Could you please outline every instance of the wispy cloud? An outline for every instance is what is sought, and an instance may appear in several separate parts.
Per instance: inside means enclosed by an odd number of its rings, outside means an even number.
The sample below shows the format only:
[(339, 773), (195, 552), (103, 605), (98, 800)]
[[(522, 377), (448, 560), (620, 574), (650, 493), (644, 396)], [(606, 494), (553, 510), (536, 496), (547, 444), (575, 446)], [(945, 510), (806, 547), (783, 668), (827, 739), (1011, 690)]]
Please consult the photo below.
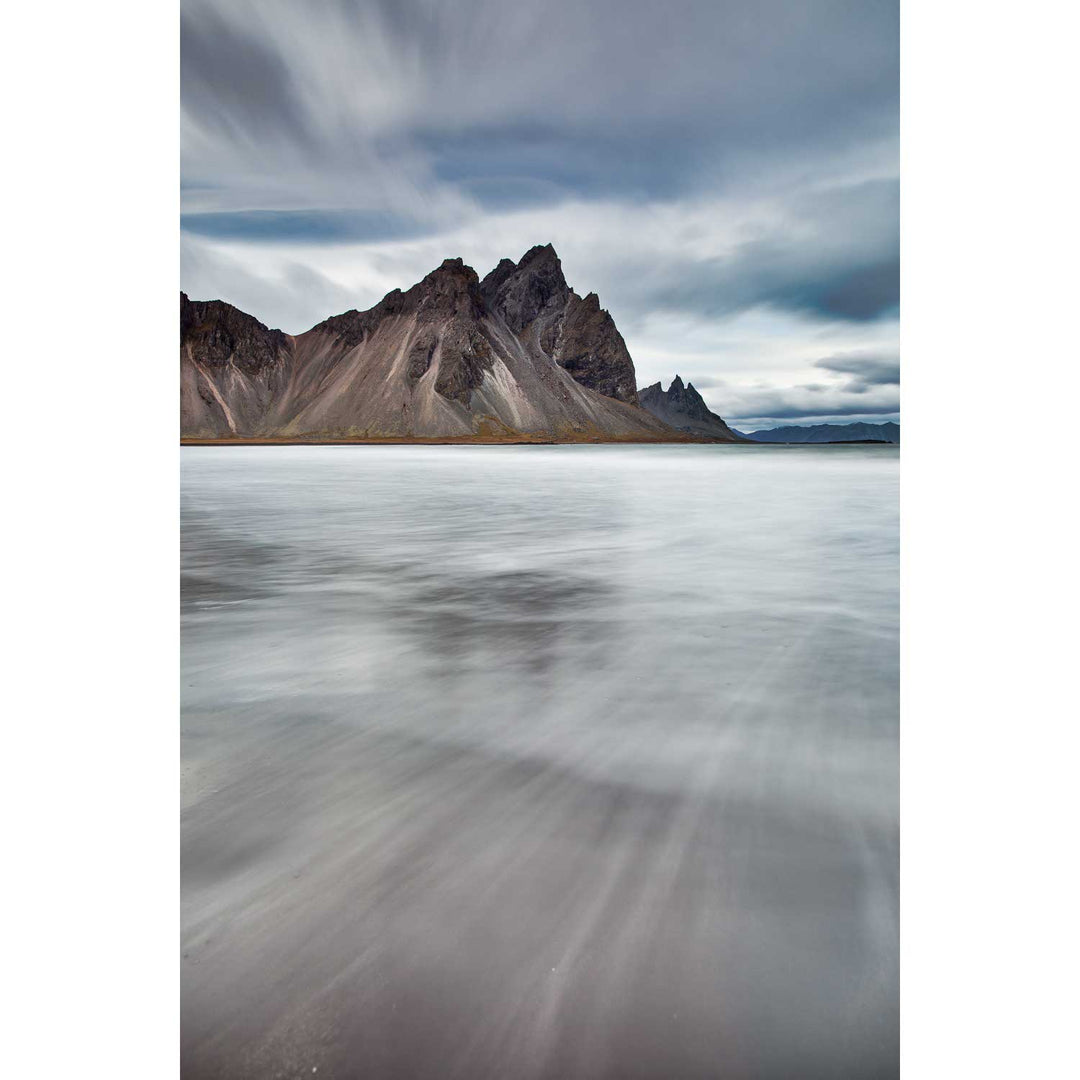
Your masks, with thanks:
[(886, 356), (852, 354), (829, 357), (816, 361), (815, 366), (835, 375), (850, 375), (844, 387), (850, 392), (862, 393), (872, 387), (883, 386), (898, 386), (900, 381), (900, 364), (898, 355)]
[[(676, 0), (664, 5), (639, 0), (556, 1), (530, 6), (484, 0), (182, 0), (183, 286), (203, 295), (240, 296), (261, 320), (297, 332), (341, 306), (367, 306), (393, 287), (406, 287), (448, 256), (461, 255), (482, 273), (504, 255), (516, 256), (534, 243), (554, 241), (573, 284), (598, 292), (623, 331), (643, 378), (670, 378), (679, 359), (692, 352), (699, 386), (715, 378), (717, 398), (763, 377), (776, 391), (821, 382), (833, 392), (866, 397), (882, 371), (828, 367), (821, 345), (840, 345), (837, 355), (895, 356), (898, 295), (898, 5), (880, 0)], [(306, 272), (306, 296), (290, 294)], [(750, 321), (757, 337), (735, 341)], [(733, 396), (719, 411), (741, 408)]]

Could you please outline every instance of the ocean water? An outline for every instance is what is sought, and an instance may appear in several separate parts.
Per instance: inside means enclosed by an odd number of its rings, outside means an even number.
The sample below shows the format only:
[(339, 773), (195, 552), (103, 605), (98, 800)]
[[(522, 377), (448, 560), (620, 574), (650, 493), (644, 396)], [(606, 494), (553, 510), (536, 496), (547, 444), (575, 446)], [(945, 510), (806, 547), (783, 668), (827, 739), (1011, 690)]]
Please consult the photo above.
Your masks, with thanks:
[(181, 1066), (184, 1077), (545, 1078), (880, 1078), (898, 1075), (898, 452), (892, 446), (469, 446), (186, 448), (182, 450)]

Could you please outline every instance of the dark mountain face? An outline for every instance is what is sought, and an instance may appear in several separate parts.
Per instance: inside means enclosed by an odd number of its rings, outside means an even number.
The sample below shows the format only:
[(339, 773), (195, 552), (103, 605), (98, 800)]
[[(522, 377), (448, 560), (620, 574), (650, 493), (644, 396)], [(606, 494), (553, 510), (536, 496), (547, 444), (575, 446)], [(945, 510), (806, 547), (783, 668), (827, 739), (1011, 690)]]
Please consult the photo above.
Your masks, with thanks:
[(824, 424), (805, 426), (787, 426), (753, 432), (745, 435), (747, 439), (758, 442), (813, 443), (874, 441), (900, 443), (900, 429), (898, 424), (889, 422), (880, 424), (856, 423), (841, 425)]
[(561, 313), (571, 293), (563, 275), (560, 261), (551, 245), (531, 248), (516, 266), (504, 259), (484, 280), (481, 290), (491, 310), (501, 315), (510, 330), (519, 334), (541, 317)]
[(182, 349), (186, 346), (198, 355), (200, 362), (210, 366), (221, 366), (231, 362), (244, 371), (257, 372), (275, 364), (288, 345), (287, 336), (279, 330), (271, 330), (253, 317), (222, 301), (193, 302), (181, 291), (180, 298), (180, 337)]
[(271, 330), (251, 316), (222, 301), (194, 302), (181, 292), (180, 313), (181, 376), (180, 380), (181, 434), (229, 435), (257, 428), (271, 406), (287, 387), (291, 365), (293, 339), (279, 330)]
[(555, 345), (554, 357), (577, 381), (607, 396), (633, 404), (640, 404), (636, 388), (636, 376), (633, 364), (624, 341), (609, 313), (601, 308), (596, 293), (590, 293), (583, 299), (571, 292)]
[[(346, 349), (360, 345), (387, 319), (404, 316), (415, 320), (418, 330), (410, 346), (406, 374), (415, 385), (430, 369), (436, 346), (441, 344), (441, 363), (435, 388), (443, 397), (467, 405), (472, 391), (482, 383), (484, 372), (491, 370), (493, 354), (489, 342), (474, 326), (486, 313), (476, 272), (459, 259), (449, 259), (406, 292), (394, 290), (373, 308), (365, 312), (352, 311), (331, 318), (316, 326), (310, 333), (322, 332), (333, 335), (337, 344)], [(455, 323), (452, 329), (440, 337), (431, 325), (448, 321)]]
[(296, 338), (267, 328), (252, 317), (220, 301), (193, 302), (181, 296), (181, 430), (189, 437), (390, 437), (538, 433), (564, 438), (671, 439), (677, 434), (638, 406), (634, 367), (622, 337), (594, 293), (581, 299), (566, 283), (557, 254), (549, 245), (532, 249), (516, 264), (505, 258), (483, 281), (460, 259), (449, 259), (405, 293), (395, 289), (367, 312), (353, 310), (328, 319)]
[(741, 436), (728, 427), (724, 420), (709, 409), (692, 383), (685, 385), (677, 374), (665, 393), (659, 382), (640, 391), (639, 398), (642, 407), (673, 428), (694, 435), (725, 441), (740, 441)]
[(458, 316), (476, 320), (484, 313), (477, 274), (460, 259), (448, 259), (405, 293), (398, 289), (393, 290), (371, 309), (361, 312), (354, 309), (337, 316), (333, 316), (316, 325), (309, 333), (317, 332), (331, 335), (343, 346), (351, 347), (360, 344), (384, 319), (400, 315), (417, 316), (422, 322), (432, 322), (439, 318)]
[(504, 258), (484, 280), (480, 289), (492, 310), (502, 317), (509, 329), (518, 335), (526, 335), (579, 383), (603, 395), (634, 405), (638, 404), (634, 366), (623, 339), (609, 313), (601, 309), (597, 295), (591, 292), (583, 299), (566, 283), (558, 256), (551, 245), (530, 249), (517, 265)]

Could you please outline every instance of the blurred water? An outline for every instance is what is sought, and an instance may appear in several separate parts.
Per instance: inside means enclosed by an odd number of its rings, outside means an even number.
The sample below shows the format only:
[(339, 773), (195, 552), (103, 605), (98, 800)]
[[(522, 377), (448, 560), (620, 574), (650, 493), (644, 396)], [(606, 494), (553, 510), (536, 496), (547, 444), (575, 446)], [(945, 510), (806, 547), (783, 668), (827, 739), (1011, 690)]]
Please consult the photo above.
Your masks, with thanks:
[(231, 447), (182, 449), (182, 1063), (185, 1077), (404, 1077), (879, 1078), (898, 1074), (897, 969), (898, 458), (896, 448), (731, 446), (571, 447)]

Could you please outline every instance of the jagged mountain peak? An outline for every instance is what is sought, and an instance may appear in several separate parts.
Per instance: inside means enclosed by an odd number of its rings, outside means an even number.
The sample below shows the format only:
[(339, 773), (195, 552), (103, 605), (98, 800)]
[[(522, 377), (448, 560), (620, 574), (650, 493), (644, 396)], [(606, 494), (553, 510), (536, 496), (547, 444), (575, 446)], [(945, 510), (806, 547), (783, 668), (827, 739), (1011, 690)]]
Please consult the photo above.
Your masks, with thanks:
[(435, 281), (445, 280), (458, 281), (479, 284), (479, 279), (477, 273), (471, 266), (467, 265), (461, 257), (446, 259), (434, 270), (425, 276), (419, 284)]
[(460, 316), (476, 319), (482, 317), (484, 308), (479, 279), (475, 270), (460, 258), (446, 260), (404, 295), (406, 310), (412, 310), (413, 304), (420, 315), (427, 318), (441, 318)]
[(482, 294), (486, 297), (493, 295), (501, 285), (517, 268), (517, 264), (509, 258), (503, 258), (484, 278), (481, 283)]
[(519, 269), (529, 266), (548, 264), (553, 264), (561, 269), (561, 261), (552, 244), (548, 243), (544, 245), (536, 245), (528, 250), (522, 257), (517, 265)]
[(689, 433), (727, 441), (739, 441), (741, 437), (730, 429), (723, 419), (709, 409), (692, 382), (684, 384), (680, 376), (676, 374), (665, 393), (660, 381), (638, 392), (641, 406), (658, 418), (675, 428)]
[(392, 289), (374, 307), (366, 311), (354, 309), (329, 318), (309, 330), (332, 334), (345, 345), (354, 346), (360, 344), (375, 326), (386, 317), (415, 314), (422, 321), (442, 320), (458, 316), (474, 320), (483, 316), (484, 305), (477, 273), (460, 258), (447, 259), (408, 290)]
[(564, 306), (571, 292), (563, 274), (560, 261), (551, 244), (531, 248), (517, 264), (506, 265), (511, 261), (503, 260), (485, 279), (481, 291), (489, 307), (501, 316), (512, 331), (518, 334), (551, 308)]
[(609, 313), (601, 308), (598, 296), (591, 292), (583, 299), (567, 285), (559, 256), (551, 243), (530, 248), (517, 263), (505, 258), (486, 276), (481, 286), (481, 293), (490, 311), (502, 320), (512, 333), (524, 336), (573, 375), (576, 381), (604, 395), (637, 406), (636, 376), (628, 350)]
[(706, 420), (714, 415), (708, 408), (692, 381), (685, 383), (677, 373), (669, 385), (666, 396), (669, 403), (679, 403), (682, 410), (695, 419)]

